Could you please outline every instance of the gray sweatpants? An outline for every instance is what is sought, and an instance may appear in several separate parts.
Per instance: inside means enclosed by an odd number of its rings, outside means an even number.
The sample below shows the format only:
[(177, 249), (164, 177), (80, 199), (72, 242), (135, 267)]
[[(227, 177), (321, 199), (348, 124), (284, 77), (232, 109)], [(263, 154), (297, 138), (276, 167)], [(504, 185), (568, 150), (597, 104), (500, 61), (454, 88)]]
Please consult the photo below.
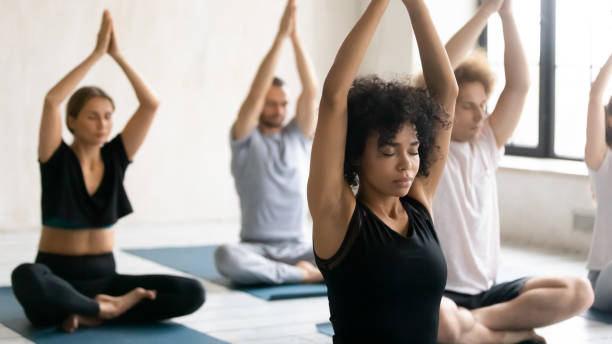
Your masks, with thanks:
[(588, 276), (593, 288), (595, 297), (594, 300), (593, 308), (604, 311), (612, 312), (612, 261), (605, 266), (603, 270), (590, 270)]
[(276, 243), (244, 242), (237, 244), (230, 244), (219, 246), (215, 252), (215, 264), (221, 274), (237, 283), (244, 284), (273, 284), (298, 283), (303, 280), (302, 270), (294, 266), (298, 261), (305, 260), (315, 264), (313, 248), (311, 243), (293, 241)]

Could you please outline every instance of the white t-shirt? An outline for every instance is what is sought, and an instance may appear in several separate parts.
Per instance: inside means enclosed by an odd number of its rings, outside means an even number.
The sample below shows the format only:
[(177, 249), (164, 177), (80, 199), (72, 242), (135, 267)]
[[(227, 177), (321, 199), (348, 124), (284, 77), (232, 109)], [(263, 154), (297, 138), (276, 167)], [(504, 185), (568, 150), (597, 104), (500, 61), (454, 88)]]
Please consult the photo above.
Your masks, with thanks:
[(591, 246), (587, 266), (589, 270), (602, 270), (608, 262), (612, 260), (612, 150), (608, 149), (606, 156), (601, 166), (598, 171), (588, 170), (594, 187), (597, 204), (597, 209)]
[(448, 275), (446, 289), (455, 292), (474, 295), (489, 289), (496, 280), (500, 247), (500, 228), (496, 176), (496, 169), (504, 153), (504, 148), (498, 149), (492, 128), (488, 120), (476, 138), (469, 142), (451, 142), (447, 162), (433, 202), (434, 224), (448, 265)]

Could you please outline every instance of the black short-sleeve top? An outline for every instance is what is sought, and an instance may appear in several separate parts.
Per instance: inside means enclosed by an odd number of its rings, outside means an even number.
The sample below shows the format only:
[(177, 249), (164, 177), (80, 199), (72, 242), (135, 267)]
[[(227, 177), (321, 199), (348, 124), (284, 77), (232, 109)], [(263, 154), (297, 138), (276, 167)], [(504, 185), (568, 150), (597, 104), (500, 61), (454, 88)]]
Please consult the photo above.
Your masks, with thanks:
[(121, 136), (117, 136), (101, 148), (101, 154), (104, 166), (104, 173), (101, 183), (92, 196), (88, 194), (79, 160), (71, 148), (63, 141), (48, 161), (40, 164), (42, 191), (42, 223), (46, 226), (67, 229), (88, 229), (97, 228), (102, 229), (110, 227), (117, 222), (117, 220), (133, 211), (123, 185), (124, 174), (127, 167), (130, 162), (126, 153)]
[(344, 240), (336, 254), (329, 259), (315, 258), (327, 285), (331, 320), (335, 333), (333, 341), (337, 343), (436, 344), (440, 303), (446, 281), (446, 263), (435, 232), (432, 219), (427, 209), (415, 199), (404, 197), (401, 202), (409, 218), (409, 229), (406, 237), (391, 229), (368, 208), (358, 200)]

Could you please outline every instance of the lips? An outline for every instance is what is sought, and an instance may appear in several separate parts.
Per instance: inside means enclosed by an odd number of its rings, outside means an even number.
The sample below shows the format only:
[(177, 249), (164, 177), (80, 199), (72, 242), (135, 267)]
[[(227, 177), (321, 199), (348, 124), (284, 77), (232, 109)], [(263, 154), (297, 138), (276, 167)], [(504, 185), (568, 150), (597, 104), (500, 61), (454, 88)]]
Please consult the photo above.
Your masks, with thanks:
[(413, 178), (401, 178), (393, 181), (393, 183), (401, 187), (408, 187), (412, 184)]

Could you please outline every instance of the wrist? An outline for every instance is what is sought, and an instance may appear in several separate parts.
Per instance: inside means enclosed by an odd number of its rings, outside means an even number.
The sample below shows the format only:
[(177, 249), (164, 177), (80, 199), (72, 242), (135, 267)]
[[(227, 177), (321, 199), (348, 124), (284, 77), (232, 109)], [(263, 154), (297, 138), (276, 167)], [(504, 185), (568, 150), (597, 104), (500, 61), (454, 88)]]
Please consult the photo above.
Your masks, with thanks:
[(513, 15), (513, 13), (511, 9), (503, 9), (505, 10), (501, 11), (498, 12), (501, 19), (503, 20), (512, 19)]
[(100, 52), (96, 50), (95, 50), (89, 55), (89, 59), (90, 58), (96, 61), (103, 57), (104, 56), (104, 52)]
[(276, 36), (275, 38), (276, 42), (281, 43), (290, 36), (286, 33), (285, 32), (279, 31)]
[(123, 60), (123, 55), (120, 53), (109, 53), (110, 56), (116, 61)]
[(480, 7), (480, 11), (482, 12), (488, 16), (490, 16), (499, 11), (499, 9), (489, 4), (484, 4)]

